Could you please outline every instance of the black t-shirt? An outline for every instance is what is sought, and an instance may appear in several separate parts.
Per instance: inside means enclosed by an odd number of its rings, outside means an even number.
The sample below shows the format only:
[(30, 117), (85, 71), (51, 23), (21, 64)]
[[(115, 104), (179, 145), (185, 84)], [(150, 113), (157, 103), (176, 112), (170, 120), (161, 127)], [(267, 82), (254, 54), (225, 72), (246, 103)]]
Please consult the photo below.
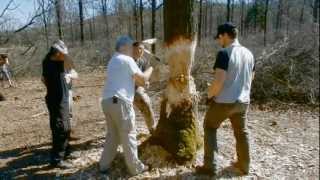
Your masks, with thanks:
[(64, 68), (64, 64), (63, 62), (53, 61), (49, 59), (51, 58), (46, 57), (43, 61), (43, 70), (42, 75), (46, 82), (47, 92), (47, 94), (46, 99), (52, 103), (61, 103), (65, 101), (67, 102), (68, 100), (68, 89), (67, 84), (65, 78)]
[(229, 55), (227, 51), (228, 50), (220, 50), (217, 55), (216, 60), (214, 67), (214, 70), (218, 69), (216, 68), (222, 69), (226, 71), (228, 70), (229, 64)]

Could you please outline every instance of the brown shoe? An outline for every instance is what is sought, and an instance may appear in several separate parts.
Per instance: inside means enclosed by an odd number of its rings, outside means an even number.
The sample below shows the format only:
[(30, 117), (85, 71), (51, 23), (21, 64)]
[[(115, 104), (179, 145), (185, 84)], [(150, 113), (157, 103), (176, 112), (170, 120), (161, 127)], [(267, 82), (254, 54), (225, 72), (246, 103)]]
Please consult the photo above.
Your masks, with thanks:
[(197, 166), (196, 169), (196, 173), (199, 174), (205, 175), (214, 176), (216, 175), (215, 168), (211, 168), (204, 166)]

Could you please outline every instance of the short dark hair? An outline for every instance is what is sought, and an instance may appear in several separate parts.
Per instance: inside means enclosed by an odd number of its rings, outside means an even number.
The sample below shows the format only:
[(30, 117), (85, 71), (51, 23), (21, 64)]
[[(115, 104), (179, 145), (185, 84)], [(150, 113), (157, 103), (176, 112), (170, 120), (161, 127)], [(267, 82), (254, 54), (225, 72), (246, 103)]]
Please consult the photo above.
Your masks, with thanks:
[(139, 47), (139, 46), (143, 45), (143, 43), (139, 41), (135, 41), (133, 44), (134, 47)]
[(226, 33), (227, 33), (230, 38), (234, 39), (238, 37), (238, 30), (236, 26), (229, 22), (225, 23), (221, 25), (218, 26), (218, 30), (216, 35), (215, 38), (215, 39), (219, 38), (219, 35)]

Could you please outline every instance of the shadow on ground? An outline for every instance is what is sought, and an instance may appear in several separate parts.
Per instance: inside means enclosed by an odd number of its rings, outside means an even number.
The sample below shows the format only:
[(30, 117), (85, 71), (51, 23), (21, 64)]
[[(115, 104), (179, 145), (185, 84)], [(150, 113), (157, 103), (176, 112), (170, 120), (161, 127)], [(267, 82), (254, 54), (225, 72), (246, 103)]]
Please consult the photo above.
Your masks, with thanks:
[[(0, 159), (1, 163), (0, 170), (0, 179), (8, 179), (25, 178), (27, 177), (33, 179), (41, 179), (51, 177), (57, 177), (57, 169), (55, 170), (49, 165), (50, 159), (50, 143), (44, 143), (37, 145), (33, 146), (14, 149), (0, 152)], [(99, 144), (94, 143), (103, 138), (99, 138), (77, 143), (71, 145), (72, 150), (76, 151), (80, 151), (87, 150), (93, 148), (98, 148)], [(73, 173), (69, 174), (67, 173), (62, 176), (68, 175), (72, 175)]]

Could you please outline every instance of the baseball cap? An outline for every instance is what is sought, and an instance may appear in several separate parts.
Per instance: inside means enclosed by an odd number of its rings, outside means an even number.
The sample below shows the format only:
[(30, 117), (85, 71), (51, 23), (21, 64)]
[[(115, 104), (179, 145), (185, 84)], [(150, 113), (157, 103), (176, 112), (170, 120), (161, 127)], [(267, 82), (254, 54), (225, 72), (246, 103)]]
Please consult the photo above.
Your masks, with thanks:
[(234, 32), (234, 31), (236, 28), (236, 26), (229, 22), (223, 24), (218, 26), (218, 31), (215, 37), (215, 39), (218, 39), (219, 37), (219, 35), (226, 33), (230, 33)]
[(52, 47), (56, 49), (60, 52), (66, 55), (68, 55), (68, 49), (64, 42), (61, 40), (59, 40), (53, 44)]
[(115, 47), (117, 51), (123, 46), (128, 45), (132, 45), (133, 43), (133, 41), (131, 37), (127, 36), (122, 36), (118, 37), (118, 38), (116, 42), (116, 47)]

